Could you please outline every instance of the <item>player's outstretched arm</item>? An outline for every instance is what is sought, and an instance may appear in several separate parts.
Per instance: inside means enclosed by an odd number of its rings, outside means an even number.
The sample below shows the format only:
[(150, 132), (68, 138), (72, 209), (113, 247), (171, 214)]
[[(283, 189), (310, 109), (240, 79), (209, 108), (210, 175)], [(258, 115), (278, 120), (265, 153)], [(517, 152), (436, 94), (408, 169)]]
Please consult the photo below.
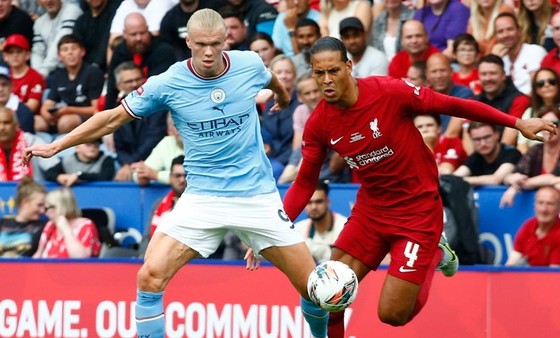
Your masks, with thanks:
[(528, 119), (518, 119), (514, 127), (519, 130), (526, 138), (543, 142), (545, 141), (545, 138), (541, 135), (538, 134), (543, 131), (549, 131), (549, 139), (557, 134), (557, 126), (551, 122), (544, 120), (540, 118), (532, 118)]
[(113, 132), (119, 127), (133, 119), (120, 104), (118, 107), (97, 113), (86, 121), (73, 130), (64, 137), (49, 144), (34, 145), (23, 150), (23, 160), (25, 164), (28, 164), (33, 156), (37, 156), (46, 158), (51, 157), (63, 150), (81, 143), (93, 142), (105, 135)]

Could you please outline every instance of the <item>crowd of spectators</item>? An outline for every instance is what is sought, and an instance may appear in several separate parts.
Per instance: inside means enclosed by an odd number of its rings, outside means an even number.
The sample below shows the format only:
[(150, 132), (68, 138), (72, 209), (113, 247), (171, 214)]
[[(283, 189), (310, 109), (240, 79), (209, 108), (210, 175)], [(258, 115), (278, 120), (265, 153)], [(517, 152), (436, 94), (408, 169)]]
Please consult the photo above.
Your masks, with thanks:
[[(411, 86), (428, 87), (440, 93), (483, 102), (518, 118), (541, 117), (557, 123), (560, 119), (560, 12), (551, 1), (449, 0), (406, 1), (386, 0), (379, 3), (367, 0), (57, 0), (17, 1), (0, 0), (0, 181), (21, 181), (27, 176), (38, 182), (48, 180), (67, 187), (97, 180), (109, 181), (170, 184), (171, 161), (184, 152), (183, 145), (166, 111), (129, 124), (99, 141), (81, 146), (54, 159), (35, 159), (31, 167), (23, 167), (18, 153), (29, 144), (50, 142), (71, 130), (100, 110), (115, 107), (130, 92), (138, 89), (148, 77), (161, 73), (174, 63), (191, 57), (185, 41), (186, 24), (192, 13), (201, 8), (213, 8), (223, 15), (226, 25), (226, 50), (253, 50), (293, 96), (290, 106), (278, 112), (269, 112), (274, 100), (269, 92), (263, 91), (255, 102), (261, 114), (263, 140), (278, 183), (290, 183), (296, 175), (301, 157), (301, 136), (305, 123), (321, 96), (310, 74), (309, 48), (319, 37), (328, 35), (340, 38), (346, 46), (355, 76), (386, 75), (407, 80)], [(433, 150), (441, 174), (454, 174), (475, 186), (508, 185), (501, 202), (503, 206), (512, 206), (517, 191), (549, 186), (560, 190), (560, 149), (558, 136), (540, 145), (526, 140), (514, 130), (445, 116), (417, 116), (415, 121), (428, 146)], [(320, 178), (339, 183), (353, 182), (345, 161), (335, 154), (328, 154)]]

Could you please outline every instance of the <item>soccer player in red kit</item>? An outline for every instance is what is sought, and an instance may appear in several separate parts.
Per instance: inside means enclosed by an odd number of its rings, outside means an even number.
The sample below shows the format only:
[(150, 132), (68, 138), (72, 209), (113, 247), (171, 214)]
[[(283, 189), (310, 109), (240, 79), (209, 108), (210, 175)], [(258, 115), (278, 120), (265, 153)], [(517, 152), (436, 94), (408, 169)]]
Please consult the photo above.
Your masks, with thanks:
[[(285, 196), (284, 207), (291, 220), (296, 219), (304, 208), (314, 191), (322, 164), (328, 149), (333, 149), (346, 161), (361, 185), (349, 219), (334, 245), (331, 259), (344, 262), (352, 268), (361, 281), (369, 271), (376, 269), (387, 253), (391, 253), (391, 261), (379, 300), (378, 315), (382, 322), (395, 326), (405, 325), (421, 310), (427, 299), (432, 278), (437, 266), (448, 276), (454, 275), (458, 267), (458, 258), (445, 242), (440, 244), (443, 227), (443, 208), (438, 189), (438, 172), (433, 153), (427, 148), (413, 122), (415, 114), (439, 113), (451, 115), (493, 124), (499, 124), (518, 129), (529, 138), (543, 140), (535, 134), (544, 129), (555, 134), (554, 124), (538, 119), (521, 120), (476, 101), (460, 99), (440, 94), (426, 88), (388, 77), (371, 77), (358, 79), (351, 76), (352, 64), (348, 59), (346, 49), (340, 40), (324, 36), (311, 47), (312, 74), (318, 83), (324, 97), (307, 121), (303, 135), (303, 160), (297, 177)], [(329, 338), (344, 338), (343, 312), (330, 314), (328, 332)], [(303, 310), (311, 308), (306, 304)]]

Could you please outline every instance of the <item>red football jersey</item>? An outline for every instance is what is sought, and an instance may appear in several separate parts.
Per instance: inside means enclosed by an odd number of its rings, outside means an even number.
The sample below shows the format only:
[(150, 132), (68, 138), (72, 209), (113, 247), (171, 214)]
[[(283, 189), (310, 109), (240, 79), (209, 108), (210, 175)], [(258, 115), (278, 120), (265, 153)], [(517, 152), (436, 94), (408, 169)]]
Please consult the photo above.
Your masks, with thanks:
[(388, 77), (371, 77), (358, 80), (359, 94), (357, 102), (349, 109), (342, 109), (323, 100), (319, 104), (307, 122), (303, 136), (302, 152), (304, 159), (316, 165), (322, 163), (328, 148), (335, 150), (347, 163), (362, 186), (358, 193), (358, 201), (364, 199), (370, 208), (381, 209), (384, 213), (398, 214), (405, 211), (409, 213), (433, 208), (439, 203), (438, 180), (438, 173), (434, 155), (425, 144), (413, 121), (413, 115), (430, 113), (449, 114), (481, 121), (504, 124), (514, 126), (516, 119), (476, 101), (459, 99), (436, 93), (432, 90)]

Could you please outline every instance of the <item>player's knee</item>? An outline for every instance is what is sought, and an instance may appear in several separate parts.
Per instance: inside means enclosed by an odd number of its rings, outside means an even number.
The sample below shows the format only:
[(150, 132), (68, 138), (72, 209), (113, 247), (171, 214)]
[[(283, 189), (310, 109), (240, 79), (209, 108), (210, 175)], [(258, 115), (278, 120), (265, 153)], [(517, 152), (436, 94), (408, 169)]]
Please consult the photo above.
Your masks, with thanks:
[(137, 274), (137, 285), (139, 289), (143, 291), (158, 292), (163, 291), (165, 285), (165, 281), (161, 278), (157, 278), (157, 273), (146, 264), (144, 264)]
[(381, 322), (388, 324), (392, 326), (402, 326), (408, 323), (410, 315), (410, 311), (395, 309), (383, 309), (379, 308), (378, 315)]

